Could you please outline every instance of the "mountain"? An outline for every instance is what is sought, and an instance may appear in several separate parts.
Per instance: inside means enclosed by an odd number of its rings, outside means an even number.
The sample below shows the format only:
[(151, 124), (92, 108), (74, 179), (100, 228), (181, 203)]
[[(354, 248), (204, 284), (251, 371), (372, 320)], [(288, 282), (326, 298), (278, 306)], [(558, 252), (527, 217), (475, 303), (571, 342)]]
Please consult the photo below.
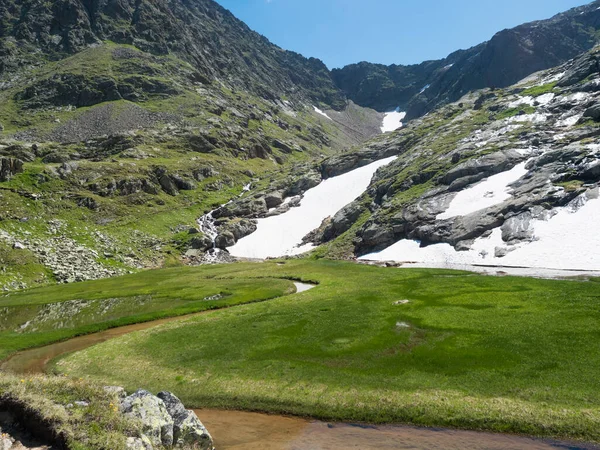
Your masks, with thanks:
[(388, 66), (364, 62), (331, 71), (336, 84), (348, 97), (358, 104), (382, 111), (389, 111), (398, 107), (407, 113), (407, 120), (419, 117), (437, 107), (457, 100), (469, 91), (490, 87), (507, 87), (532, 73), (557, 66), (592, 48), (598, 42), (600, 27), (600, 1), (594, 1), (588, 5), (572, 9), (547, 20), (537, 21), (499, 32), (489, 41), (467, 50), (456, 51), (444, 59), (410, 66), (394, 65)]
[[(525, 157), (495, 155), (515, 146), (545, 144), (554, 149), (563, 149), (548, 137), (557, 129), (574, 143), (595, 137), (596, 122), (582, 119), (596, 97), (593, 52), (567, 85), (557, 71), (555, 81), (466, 94), (457, 102), (435, 109), (436, 101), (447, 102), (482, 78), (473, 68), (478, 60), (483, 68), (492, 44), (453, 54), (448, 59), (396, 70), (408, 87), (397, 90), (382, 67), (376, 78), (370, 75), (371, 66), (363, 63), (361, 77), (370, 80), (370, 89), (387, 95), (396, 106), (399, 91), (407, 105), (438, 92), (414, 117), (432, 108), (429, 115), (411, 120), (403, 129), (391, 134), (380, 133), (384, 114), (350, 101), (335, 85), (339, 72), (330, 73), (320, 61), (284, 51), (251, 30), (212, 0), (104, 0), (100, 1), (60, 0), (54, 2), (3, 0), (0, 9), (0, 289), (13, 290), (51, 282), (70, 282), (113, 276), (150, 267), (231, 260), (226, 252), (211, 252), (214, 248), (227, 249), (257, 229), (257, 219), (282, 214), (301, 203), (303, 194), (323, 180), (384, 157), (398, 155), (396, 162), (381, 170), (362, 196), (305, 239), (323, 245), (314, 255), (347, 258), (377, 250), (404, 238), (419, 238), (424, 243), (446, 242), (452, 245), (478, 236), (472, 229), (464, 236), (447, 222), (437, 223), (432, 214), (414, 217), (409, 213), (426, 195), (449, 200), (448, 170), (490, 154), (498, 159), (477, 169), (484, 176), (500, 172)], [(524, 31), (508, 42), (492, 39), (500, 49), (530, 39), (529, 51), (503, 54), (511, 62), (518, 55), (526, 73), (563, 58), (593, 32), (579, 32), (582, 23), (595, 30), (595, 5), (558, 16), (555, 34), (565, 34), (565, 51), (541, 21), (538, 34)], [(465, 147), (463, 139), (475, 139), (477, 130), (490, 134), (508, 127), (498, 142)], [(577, 94), (574, 99), (540, 105), (528, 99), (543, 92), (561, 98)], [(589, 178), (564, 179), (570, 192), (581, 193)], [(457, 185), (451, 181), (452, 193), (479, 181), (471, 174)], [(580, 161), (573, 152), (564, 157), (578, 175)], [(431, 86), (415, 98), (415, 92), (431, 81)], [(539, 124), (532, 110), (548, 118)], [(525, 121), (518, 128), (505, 120)], [(571, 17), (573, 28), (561, 25)], [(572, 120), (570, 111), (583, 115)], [(486, 227), (475, 221), (476, 230)]]
[(211, 0), (184, 1), (150, 0), (143, 1), (131, 0), (61, 0), (50, 2), (39, 0), (3, 0), (0, 6), (0, 57), (0, 74), (30, 64), (39, 64), (39, 59), (59, 60), (106, 41), (132, 45), (145, 52), (155, 55), (173, 54), (194, 66), (199, 79), (224, 82), (229, 86), (244, 90), (270, 100), (284, 95), (324, 104), (340, 109), (345, 105), (345, 98), (333, 84), (328, 70), (322, 62), (314, 58), (306, 58), (296, 53), (283, 50), (251, 30), (228, 11)]
[[(529, 266), (533, 250), (546, 252), (535, 263), (557, 268), (598, 268), (598, 262), (589, 256), (598, 254), (600, 244), (589, 231), (595, 228), (595, 218), (599, 210), (600, 155), (598, 142), (600, 135), (600, 46), (583, 55), (551, 70), (535, 74), (506, 89), (486, 89), (467, 94), (460, 99), (410, 123), (395, 133), (376, 138), (355, 152), (329, 157), (317, 167), (325, 177), (341, 168), (345, 171), (381, 158), (397, 155), (396, 160), (376, 173), (369, 187), (361, 197), (324, 222), (308, 239), (323, 246), (316, 253), (322, 255), (360, 256), (382, 250), (400, 241), (418, 241), (422, 248), (435, 244), (449, 244), (445, 251), (449, 261), (462, 259), (481, 264)], [(560, 250), (560, 259), (553, 258), (552, 248)], [(403, 261), (411, 255), (404, 246)], [(476, 250), (485, 245), (489, 246), (476, 255)], [(557, 236), (563, 236), (567, 241), (557, 242)]]

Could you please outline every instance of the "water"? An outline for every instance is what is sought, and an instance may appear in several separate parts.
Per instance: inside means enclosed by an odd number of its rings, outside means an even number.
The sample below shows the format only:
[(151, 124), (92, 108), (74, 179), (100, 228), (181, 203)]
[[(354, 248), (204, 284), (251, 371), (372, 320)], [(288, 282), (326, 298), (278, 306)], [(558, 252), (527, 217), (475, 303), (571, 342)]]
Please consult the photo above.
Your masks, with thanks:
[(194, 411), (212, 435), (218, 450), (338, 450), (342, 449), (415, 450), (548, 450), (554, 449), (591, 450), (599, 448), (591, 445), (545, 440), (540, 440), (517, 436), (457, 430), (425, 428), (392, 425), (376, 426), (323, 422), (283, 416), (244, 412), (201, 409)]
[[(233, 202), (233, 200), (230, 200), (222, 205), (199, 218), (197, 221), (200, 231), (212, 241), (212, 249), (206, 254), (205, 261), (215, 263), (219, 261), (219, 255), (221, 250), (216, 248), (216, 239), (219, 233), (215, 222), (214, 213), (219, 209)], [(242, 191), (238, 197), (242, 197), (245, 193), (250, 191), (253, 184), (249, 183), (244, 186)]]

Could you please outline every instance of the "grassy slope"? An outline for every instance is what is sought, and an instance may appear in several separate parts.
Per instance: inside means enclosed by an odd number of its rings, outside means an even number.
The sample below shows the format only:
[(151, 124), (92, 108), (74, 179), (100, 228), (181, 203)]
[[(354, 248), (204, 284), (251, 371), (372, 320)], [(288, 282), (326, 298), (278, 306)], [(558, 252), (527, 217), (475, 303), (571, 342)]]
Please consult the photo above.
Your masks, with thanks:
[[(52, 286), (13, 293), (0, 298), (0, 359), (15, 351), (117, 326), (146, 321), (274, 298), (295, 291), (291, 281), (279, 279), (249, 279), (242, 277), (231, 280), (209, 279), (209, 272), (198, 269), (173, 268), (159, 271), (147, 271), (118, 278), (60, 286)], [(72, 302), (86, 299), (86, 304)], [(221, 298), (210, 298), (220, 294)], [(28, 322), (28, 326), (21, 329)]]
[[(552, 281), (510, 277), (498, 278), (450, 271), (382, 269), (338, 262), (292, 261), (281, 267), (271, 263), (203, 269), (215, 276), (290, 276), (322, 282), (319, 287), (298, 296), (225, 310), (129, 335), (70, 356), (58, 363), (59, 370), (114, 382), (131, 388), (143, 383), (147, 389), (172, 389), (190, 406), (259, 410), (352, 421), (398, 422), (522, 433), (600, 441), (600, 385), (597, 374), (600, 369), (597, 322), (600, 317), (598, 282)], [(143, 381), (129, 369), (133, 366), (144, 369)], [(395, 300), (410, 299), (407, 305), (394, 305)]]
[[(23, 75), (24, 82), (0, 92), (0, 122), (4, 128), (0, 133), (0, 141), (16, 132), (32, 133), (40, 137), (39, 146), (52, 152), (89, 154), (87, 143), (61, 144), (43, 141), (48, 133), (84, 118), (102, 108), (112, 107), (111, 122), (127, 121), (132, 108), (169, 115), (157, 121), (150, 129), (141, 128), (134, 132), (135, 148), (149, 155), (147, 159), (134, 159), (115, 154), (99, 155), (95, 158), (79, 160), (73, 174), (61, 179), (53, 173), (61, 164), (44, 164), (39, 157), (25, 164), (23, 173), (0, 185), (0, 228), (22, 240), (31, 237), (46, 239), (53, 236), (48, 229), (49, 220), (59, 220), (64, 226), (64, 234), (100, 254), (114, 254), (110, 259), (100, 258), (101, 264), (131, 269), (121, 256), (133, 253), (146, 266), (155, 267), (180, 257), (182, 246), (175, 230), (182, 225), (191, 227), (203, 213), (239, 195), (243, 186), (254, 178), (254, 190), (265, 188), (270, 180), (284, 176), (297, 164), (306, 163), (351, 144), (330, 122), (306, 111), (293, 116), (255, 96), (242, 92), (234, 92), (218, 85), (206, 86), (190, 82), (189, 75), (194, 72), (189, 64), (171, 56), (157, 57), (138, 51), (134, 47), (107, 42), (60, 61), (42, 64)], [(89, 79), (103, 77), (122, 84), (133, 74), (142, 74), (138, 78), (171, 83), (181, 93), (171, 96), (145, 93), (137, 103), (122, 100), (74, 109), (63, 107), (30, 109), (16, 96), (27, 87), (61, 76), (84, 75)], [(91, 181), (105, 187), (111, 180), (148, 179), (157, 165), (190, 178), (194, 169), (212, 167), (216, 175), (197, 183), (197, 189), (172, 197), (161, 191), (156, 196), (144, 193), (103, 197), (87, 188)], [(213, 153), (195, 153), (182, 135), (199, 133), (208, 129), (213, 136), (228, 135), (229, 128), (241, 130), (239, 136), (226, 138), (240, 148), (252, 148), (252, 139), (260, 137), (270, 143), (275, 139), (302, 145), (305, 150), (288, 155), (273, 147), (272, 153), (284, 161), (283, 166), (270, 159), (251, 158), (227, 148), (216, 148)], [(34, 255), (28, 255), (27, 267), (15, 262), (25, 256), (7, 247), (0, 249), (0, 286), (17, 281), (29, 286), (53, 281), (52, 274), (43, 267)], [(98, 207), (93, 211), (78, 205), (81, 198), (92, 198)], [(313, 135), (315, 131), (332, 138), (331, 147), (322, 145)], [(255, 117), (246, 124), (234, 114), (233, 110)], [(179, 123), (177, 132), (163, 128), (172, 121)], [(116, 50), (132, 52), (128, 58), (115, 57)], [(109, 245), (98, 241), (97, 231), (108, 237)], [(276, 120), (289, 124), (288, 131), (278, 127)], [(34, 194), (38, 199), (25, 198), (23, 194)]]
[[(80, 379), (61, 377), (32, 377), (20, 378), (0, 373), (0, 397), (10, 399), (26, 407), (29, 413), (41, 419), (48, 429), (65, 437), (70, 449), (78, 450), (125, 449), (126, 436), (140, 436), (139, 425), (125, 419), (116, 406), (119, 400), (113, 395), (107, 395), (101, 385)], [(90, 405), (86, 407), (65, 408), (67, 404), (72, 404), (76, 401), (87, 401)]]

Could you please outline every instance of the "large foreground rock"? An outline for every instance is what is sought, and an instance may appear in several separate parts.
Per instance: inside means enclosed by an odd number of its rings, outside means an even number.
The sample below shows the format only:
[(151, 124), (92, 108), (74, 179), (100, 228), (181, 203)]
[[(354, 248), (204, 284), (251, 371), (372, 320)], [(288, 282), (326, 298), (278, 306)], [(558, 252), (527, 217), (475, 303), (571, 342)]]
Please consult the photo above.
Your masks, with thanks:
[(169, 413), (174, 420), (174, 445), (184, 448), (190, 447), (201, 450), (211, 450), (213, 446), (212, 438), (204, 426), (193, 411), (185, 409), (184, 405), (176, 396), (169, 392), (161, 392), (157, 395), (164, 403)]
[(136, 437), (127, 438), (126, 449), (131, 450), (152, 450), (166, 447), (171, 448), (203, 450), (213, 450), (213, 441), (211, 436), (194, 412), (186, 409), (180, 400), (170, 392), (163, 391), (156, 396), (145, 390), (140, 390), (129, 396), (125, 396), (123, 388), (107, 387), (106, 392), (121, 399), (121, 410), (123, 414), (141, 423), (142, 436)]
[(173, 446), (173, 441), (174, 421), (168, 412), (163, 401), (145, 390), (139, 390), (123, 400), (121, 404), (121, 410), (125, 415), (137, 420), (141, 421), (144, 435), (148, 437), (153, 446), (157, 447), (161, 445), (168, 446)]

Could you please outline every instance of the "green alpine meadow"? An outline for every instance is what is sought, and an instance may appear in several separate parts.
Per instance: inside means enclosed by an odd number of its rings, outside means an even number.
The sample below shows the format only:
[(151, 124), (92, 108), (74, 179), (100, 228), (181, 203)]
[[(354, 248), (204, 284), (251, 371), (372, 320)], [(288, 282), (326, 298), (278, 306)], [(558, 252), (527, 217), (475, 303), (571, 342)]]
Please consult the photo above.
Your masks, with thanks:
[(417, 449), (421, 450), (600, 449), (600, 48), (600, 0), (530, 1), (430, 3), (356, 0), (352, 2), (259, 0), (0, 0), (0, 450), (206, 450)]

